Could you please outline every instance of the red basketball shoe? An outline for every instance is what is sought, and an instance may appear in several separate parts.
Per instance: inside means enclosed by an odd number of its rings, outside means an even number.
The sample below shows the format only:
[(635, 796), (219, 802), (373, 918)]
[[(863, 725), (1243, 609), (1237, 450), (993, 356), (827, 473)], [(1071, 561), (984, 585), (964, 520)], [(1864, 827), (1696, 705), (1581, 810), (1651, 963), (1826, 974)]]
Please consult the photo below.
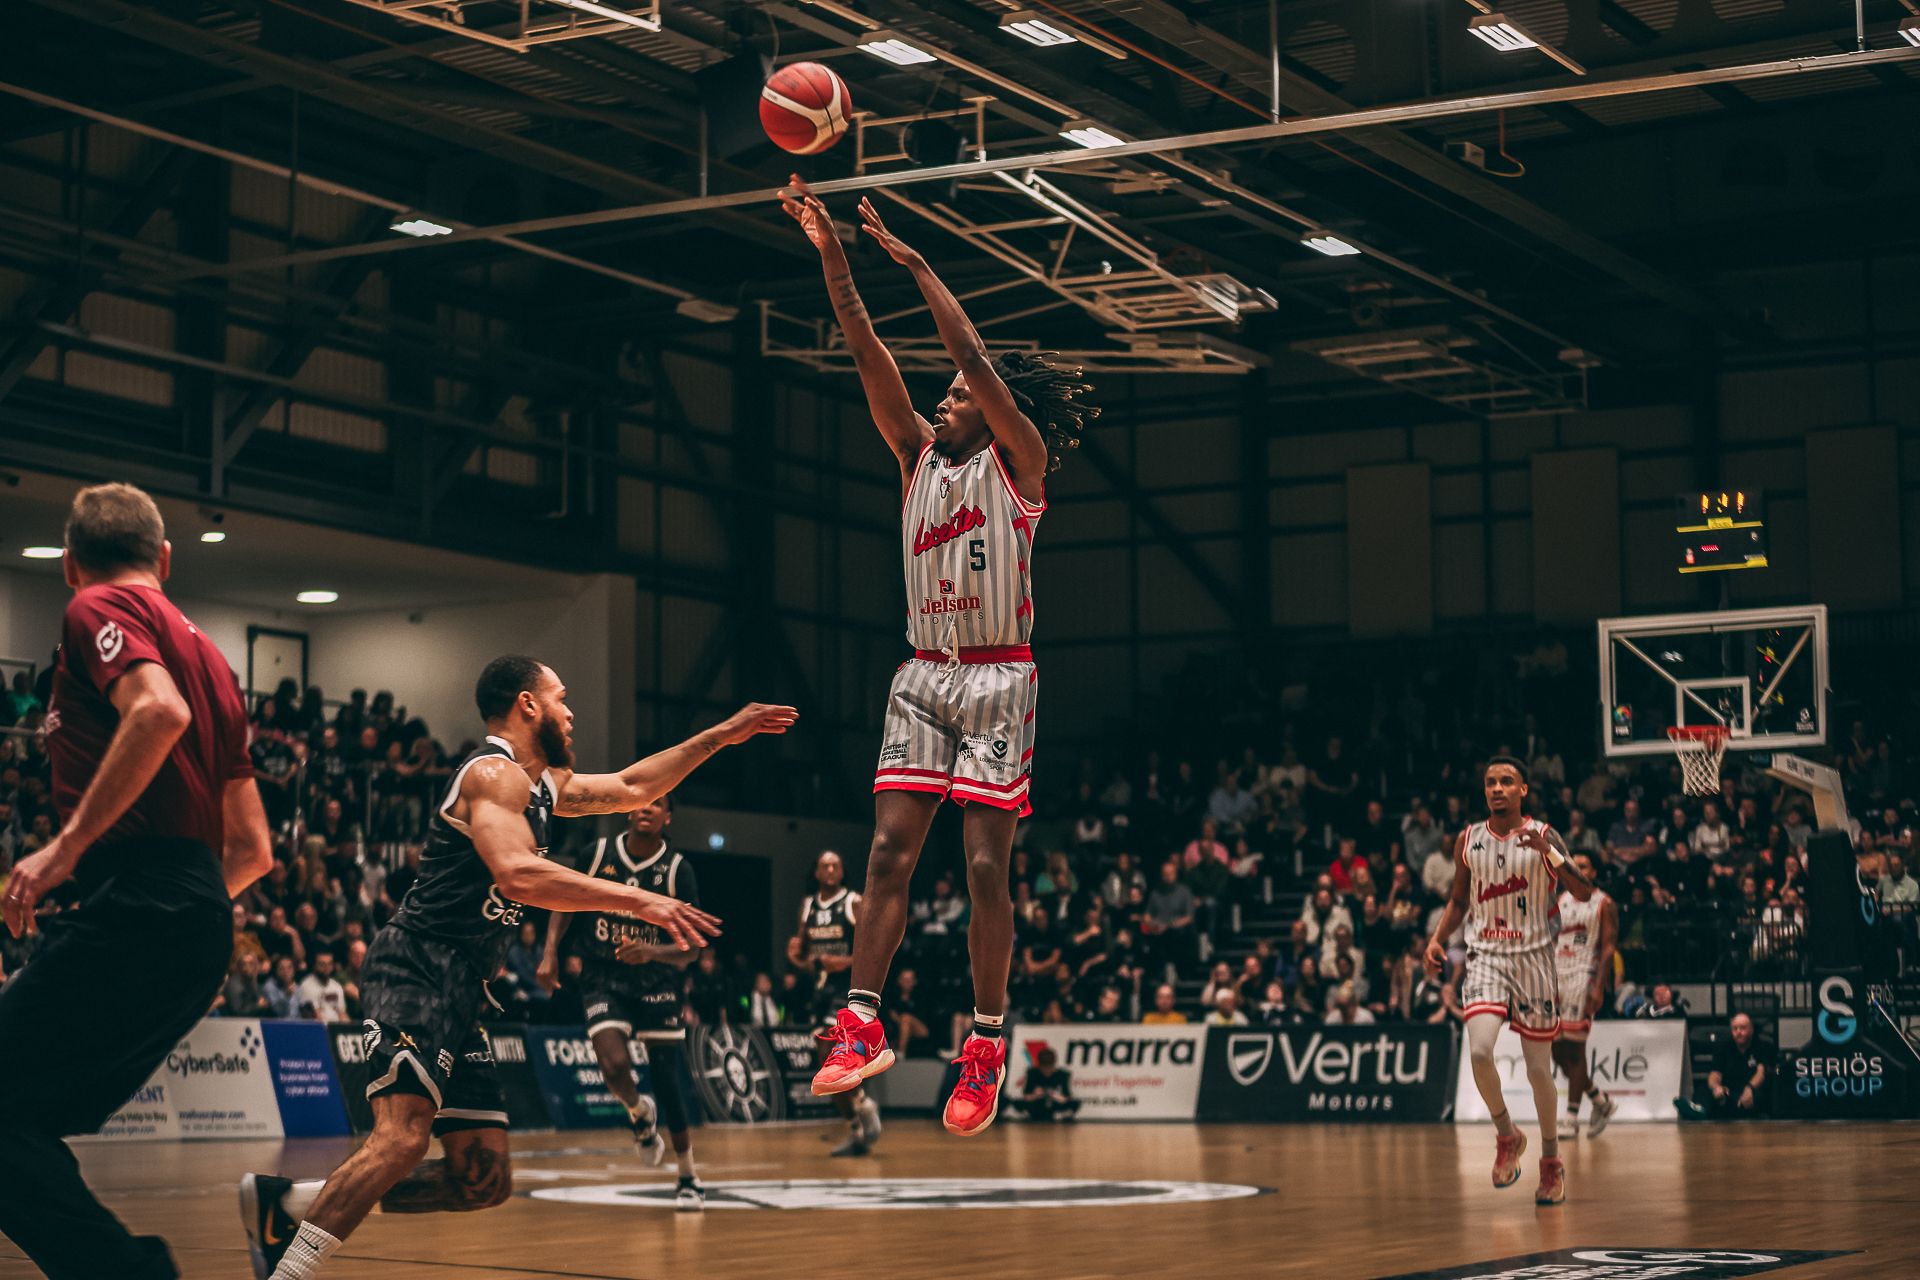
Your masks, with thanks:
[(1525, 1135), (1517, 1129), (1511, 1136), (1496, 1137), (1496, 1157), (1492, 1172), (1493, 1185), (1498, 1189), (1512, 1185), (1520, 1176), (1520, 1159), (1527, 1146)]
[(959, 1081), (945, 1108), (944, 1125), (949, 1132), (962, 1137), (976, 1136), (990, 1126), (996, 1117), (1005, 1073), (1006, 1045), (1004, 1038), (989, 1039), (970, 1034), (956, 1062), (960, 1069)]
[(863, 1021), (852, 1010), (841, 1009), (833, 1028), (819, 1033), (817, 1038), (834, 1046), (812, 1081), (812, 1092), (816, 1097), (839, 1094), (859, 1087), (863, 1081), (885, 1071), (893, 1065), (895, 1056), (887, 1046), (884, 1029), (879, 1020)]
[(1536, 1194), (1536, 1203), (1543, 1206), (1563, 1203), (1566, 1198), (1565, 1166), (1563, 1159), (1556, 1157), (1549, 1157), (1540, 1160), (1540, 1179)]

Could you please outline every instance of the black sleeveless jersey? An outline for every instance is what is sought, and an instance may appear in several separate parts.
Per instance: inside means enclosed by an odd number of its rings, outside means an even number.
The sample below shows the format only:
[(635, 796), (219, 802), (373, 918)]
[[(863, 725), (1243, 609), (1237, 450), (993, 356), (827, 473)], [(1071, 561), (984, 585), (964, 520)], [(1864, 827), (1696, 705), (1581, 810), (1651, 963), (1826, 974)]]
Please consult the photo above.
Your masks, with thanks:
[[(649, 856), (636, 858), (629, 855), (627, 833), (598, 840), (592, 848), (591, 858), (583, 873), (594, 879), (620, 884), (698, 905), (699, 900), (695, 873), (688, 858), (664, 845)], [(652, 945), (672, 945), (673, 939), (663, 928), (624, 913), (585, 912), (573, 920), (567, 936), (574, 951), (589, 960), (618, 964), (615, 951), (624, 941), (635, 940)], [(662, 970), (676, 978), (681, 971), (672, 966), (650, 964), (636, 967), (639, 972)]]
[(803, 900), (801, 919), (801, 932), (809, 956), (849, 956), (853, 954), (855, 917), (858, 895), (843, 887), (833, 896), (822, 901), (816, 893)]
[[(449, 815), (467, 771), (477, 760), (493, 757), (514, 760), (511, 746), (501, 738), (490, 736), (456, 770), (431, 821), (416, 880), (389, 923), (393, 926), (454, 947), (472, 964), (482, 981), (496, 975), (524, 915), (525, 906), (506, 897), (499, 889), (464, 826)], [(549, 771), (533, 783), (525, 815), (539, 856), (546, 857), (557, 790)]]

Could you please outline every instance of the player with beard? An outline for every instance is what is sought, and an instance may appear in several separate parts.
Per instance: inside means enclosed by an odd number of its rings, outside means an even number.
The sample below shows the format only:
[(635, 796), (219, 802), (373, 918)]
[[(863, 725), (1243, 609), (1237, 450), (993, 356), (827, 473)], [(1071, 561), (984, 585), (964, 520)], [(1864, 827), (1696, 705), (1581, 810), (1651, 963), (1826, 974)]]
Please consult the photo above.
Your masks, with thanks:
[(874, 786), (876, 820), (846, 1005), (826, 1036), (833, 1048), (811, 1085), (816, 1096), (850, 1092), (894, 1062), (878, 1014), (881, 987), (905, 932), (909, 880), (943, 796), (961, 803), (971, 914), (968, 939), (975, 998), (974, 1027), (958, 1058), (958, 1082), (944, 1112), (945, 1127), (959, 1136), (977, 1135), (993, 1123), (1005, 1074), (1004, 1023), (1014, 930), (1008, 871), (1015, 826), (1029, 808), (1038, 673), (1029, 646), (1033, 616), (1031, 565), (1034, 533), (1046, 506), (1044, 479), (1098, 411), (1079, 401), (1088, 388), (1077, 373), (1038, 354), (1013, 350), (992, 358), (956, 298), (918, 253), (892, 234), (869, 199), (859, 205), (865, 232), (914, 277), (957, 371), (931, 423), (914, 411), (905, 383), (860, 300), (830, 215), (796, 175), (782, 203), (821, 254), (832, 304), (879, 429), (896, 456), (902, 479), (902, 547), (907, 593), (908, 637), (915, 653), (893, 676)]
[(1552, 1050), (1561, 1023), (1553, 944), (1558, 929), (1557, 886), (1582, 903), (1592, 897), (1594, 886), (1574, 868), (1563, 840), (1548, 824), (1526, 818), (1523, 806), (1529, 790), (1526, 765), (1511, 756), (1496, 756), (1487, 763), (1483, 779), (1489, 818), (1462, 831), (1455, 844), (1455, 873), (1449, 898), (1425, 952), (1426, 971), (1437, 975), (1446, 966), (1446, 942), (1465, 921), (1468, 958), (1461, 996), (1470, 1068), (1498, 1132), (1492, 1179), (1498, 1189), (1517, 1182), (1527, 1141), (1508, 1115), (1494, 1050), (1502, 1020), (1510, 1021), (1520, 1037), (1526, 1073), (1534, 1096), (1543, 1149), (1535, 1203), (1550, 1206), (1566, 1199), (1565, 1170), (1558, 1148)]
[[(486, 982), (498, 973), (527, 906), (570, 912), (616, 911), (660, 927), (680, 950), (703, 947), (720, 922), (690, 903), (566, 868), (546, 859), (551, 818), (632, 811), (653, 804), (717, 751), (764, 733), (783, 733), (798, 717), (792, 707), (749, 705), (721, 724), (611, 775), (574, 773), (566, 689), (553, 671), (530, 657), (506, 656), (489, 663), (476, 684), (476, 702), (487, 729), (486, 741), (458, 766), (433, 817), (416, 881), (367, 954), (362, 984), (374, 1130), (362, 1146), (322, 1184), (249, 1173), (241, 1182), (241, 1206), (258, 1280), (305, 1280), (318, 1275), (329, 1257), (376, 1206), (388, 1214), (478, 1210), (502, 1204), (511, 1190), (506, 1108), (480, 1016), (491, 1001)], [(425, 1161), (431, 1138), (438, 1136), (444, 1158)]]

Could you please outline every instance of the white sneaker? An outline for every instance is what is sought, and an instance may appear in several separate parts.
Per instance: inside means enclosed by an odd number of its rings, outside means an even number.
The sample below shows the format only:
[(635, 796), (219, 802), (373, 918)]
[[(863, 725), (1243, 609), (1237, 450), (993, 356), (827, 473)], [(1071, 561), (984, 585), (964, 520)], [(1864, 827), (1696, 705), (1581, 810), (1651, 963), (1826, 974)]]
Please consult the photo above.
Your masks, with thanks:
[(684, 1175), (679, 1178), (676, 1190), (676, 1211), (683, 1213), (699, 1213), (705, 1210), (705, 1189), (695, 1176)]
[(1558, 1139), (1565, 1140), (1577, 1138), (1579, 1134), (1579, 1113), (1575, 1111), (1563, 1112), (1558, 1124), (1557, 1135)]
[(861, 1127), (862, 1137), (865, 1143), (870, 1146), (880, 1137), (883, 1130), (880, 1109), (875, 1101), (871, 1097), (867, 1097), (857, 1106), (856, 1113)]
[(638, 1109), (630, 1114), (630, 1127), (637, 1150), (650, 1167), (659, 1167), (664, 1161), (666, 1145), (657, 1127), (657, 1106), (651, 1097), (641, 1095)]
[(1589, 1137), (1597, 1137), (1606, 1127), (1618, 1106), (1608, 1095), (1602, 1094), (1592, 1100), (1588, 1132)]

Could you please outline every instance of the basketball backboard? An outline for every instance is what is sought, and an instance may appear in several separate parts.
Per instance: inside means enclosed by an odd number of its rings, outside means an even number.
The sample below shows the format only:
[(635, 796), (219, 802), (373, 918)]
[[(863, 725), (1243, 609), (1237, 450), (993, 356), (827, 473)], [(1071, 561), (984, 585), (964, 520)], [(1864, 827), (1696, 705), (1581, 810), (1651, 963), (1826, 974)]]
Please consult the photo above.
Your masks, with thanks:
[(1730, 730), (1729, 750), (1781, 751), (1802, 749), (1827, 742), (1828, 658), (1826, 606), (1809, 605), (1606, 619), (1598, 622), (1601, 730), (1604, 754), (1614, 757), (1671, 754), (1670, 727), (1722, 724)]

